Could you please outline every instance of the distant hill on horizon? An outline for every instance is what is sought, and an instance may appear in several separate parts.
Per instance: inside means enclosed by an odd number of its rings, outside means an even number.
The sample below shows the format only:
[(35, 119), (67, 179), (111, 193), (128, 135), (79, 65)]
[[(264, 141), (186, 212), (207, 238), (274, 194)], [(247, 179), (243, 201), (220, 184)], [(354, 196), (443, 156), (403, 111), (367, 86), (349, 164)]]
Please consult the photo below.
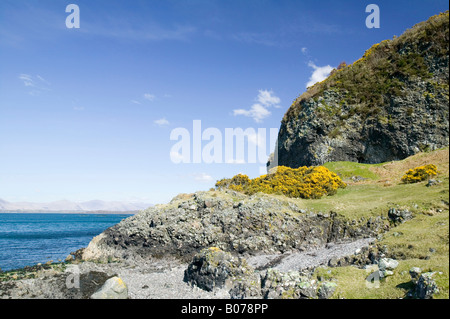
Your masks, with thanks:
[(0, 199), (0, 212), (45, 212), (133, 212), (143, 210), (153, 205), (149, 203), (137, 202), (104, 201), (100, 200), (94, 200), (82, 202), (75, 202), (67, 200), (63, 200), (44, 203), (22, 202), (10, 202)]

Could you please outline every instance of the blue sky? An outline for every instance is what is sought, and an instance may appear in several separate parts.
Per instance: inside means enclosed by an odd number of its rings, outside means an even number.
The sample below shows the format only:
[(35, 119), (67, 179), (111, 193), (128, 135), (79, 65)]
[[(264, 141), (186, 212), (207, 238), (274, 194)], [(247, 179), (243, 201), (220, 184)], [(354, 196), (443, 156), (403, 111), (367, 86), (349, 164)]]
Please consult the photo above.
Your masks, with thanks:
[[(32, 201), (41, 202), (65, 199), (77, 201), (96, 199), (165, 203), (177, 194), (210, 189), (219, 178), (230, 177), (241, 172), (255, 178), (260, 173), (261, 163), (174, 163), (169, 155), (176, 141), (170, 140), (170, 133), (178, 127), (193, 132), (193, 120), (201, 120), (202, 130), (211, 127), (223, 132), (228, 128), (279, 128), (282, 117), (294, 99), (306, 90), (306, 85), (322, 78), (333, 67), (344, 61), (350, 63), (358, 59), (373, 44), (400, 34), (417, 23), (448, 9), (447, 1), (434, 0), (406, 1), (329, 1), (197, 0), (119, 1), (1, 0), (0, 5), (0, 198), (9, 201)], [(368, 29), (365, 24), (367, 4), (376, 3), (380, 9), (381, 24), (379, 29)], [(80, 7), (80, 28), (67, 29), (65, 8), (72, 2)]]

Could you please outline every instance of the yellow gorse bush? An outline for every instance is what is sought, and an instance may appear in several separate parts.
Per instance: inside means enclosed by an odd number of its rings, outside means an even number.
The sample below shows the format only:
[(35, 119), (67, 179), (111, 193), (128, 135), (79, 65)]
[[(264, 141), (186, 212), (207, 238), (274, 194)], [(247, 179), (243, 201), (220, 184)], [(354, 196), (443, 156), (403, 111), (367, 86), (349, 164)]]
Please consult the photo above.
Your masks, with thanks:
[(428, 179), (437, 175), (438, 171), (436, 166), (432, 164), (427, 164), (429, 165), (420, 166), (413, 169), (408, 170), (401, 180), (405, 183), (416, 183)]
[(289, 197), (310, 199), (309, 198), (317, 199), (325, 195), (332, 195), (336, 193), (338, 188), (345, 188), (346, 184), (341, 179), (338, 175), (322, 166), (312, 167), (300, 167), (296, 169), (283, 166), (278, 166), (276, 172), (271, 174), (263, 175), (254, 179), (249, 179), (248, 175), (239, 174), (230, 179), (223, 179), (218, 181), (215, 185), (217, 189), (223, 189), (225, 188), (241, 192), (250, 195), (260, 192), (271, 194), (281, 194)]

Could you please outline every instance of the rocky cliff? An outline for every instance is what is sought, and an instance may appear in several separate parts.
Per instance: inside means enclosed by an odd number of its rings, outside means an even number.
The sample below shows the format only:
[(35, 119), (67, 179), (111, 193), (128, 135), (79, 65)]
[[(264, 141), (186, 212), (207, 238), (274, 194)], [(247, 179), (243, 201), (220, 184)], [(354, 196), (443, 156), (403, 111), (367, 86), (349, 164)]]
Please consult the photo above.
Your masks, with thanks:
[(376, 44), (366, 52), (362, 58), (350, 65), (343, 64), (325, 80), (311, 87), (295, 101), (284, 116), (279, 133), (277, 146), (278, 164), (291, 167), (318, 165), (332, 161), (349, 161), (365, 163), (377, 163), (402, 159), (422, 151), (437, 149), (449, 145), (449, 85), (449, 55), (448, 51), (449, 31), (449, 15), (448, 11), (414, 26), (399, 37)]

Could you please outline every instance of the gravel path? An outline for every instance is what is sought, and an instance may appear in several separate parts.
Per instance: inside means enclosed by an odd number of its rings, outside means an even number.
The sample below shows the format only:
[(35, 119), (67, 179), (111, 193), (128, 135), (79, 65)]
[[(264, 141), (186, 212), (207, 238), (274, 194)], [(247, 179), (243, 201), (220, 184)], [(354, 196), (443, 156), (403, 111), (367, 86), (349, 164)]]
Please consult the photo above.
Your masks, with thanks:
[(335, 258), (339, 259), (353, 254), (362, 248), (370, 245), (376, 239), (372, 238), (371, 238), (357, 240), (352, 242), (335, 244), (331, 243), (321, 248), (296, 253), (284, 254), (262, 255), (251, 257), (247, 259), (248, 263), (254, 268), (259, 269), (274, 268), (284, 272), (292, 270), (299, 270), (323, 265), (327, 265), (330, 259)]

